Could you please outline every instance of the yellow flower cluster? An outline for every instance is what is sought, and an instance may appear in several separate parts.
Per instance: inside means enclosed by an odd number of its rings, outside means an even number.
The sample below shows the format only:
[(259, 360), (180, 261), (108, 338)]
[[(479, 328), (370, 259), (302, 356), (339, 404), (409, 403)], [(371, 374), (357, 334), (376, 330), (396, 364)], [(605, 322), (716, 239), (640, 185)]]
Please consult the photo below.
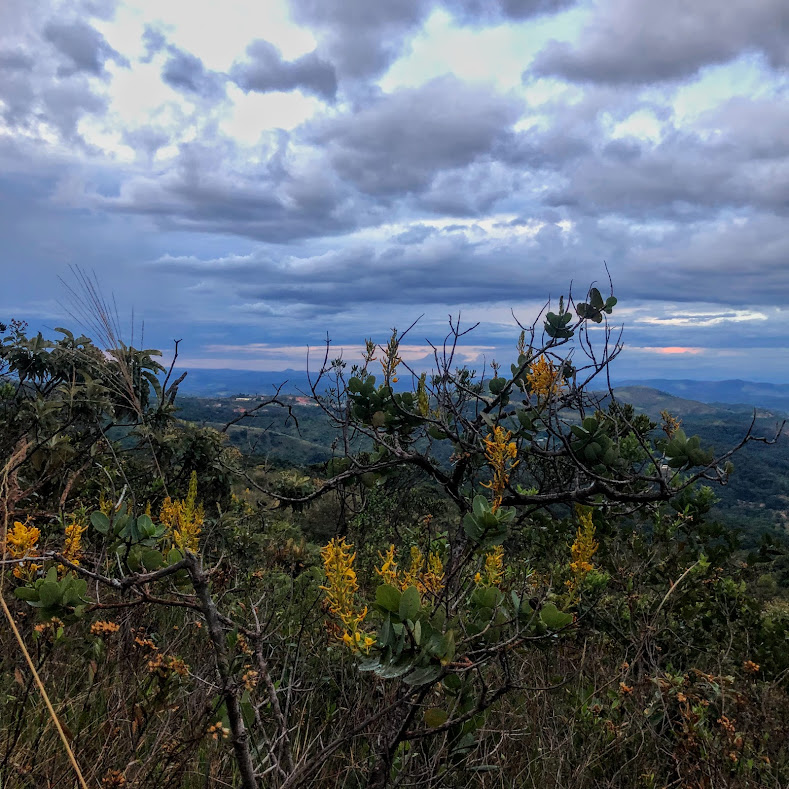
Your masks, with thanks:
[(539, 359), (531, 364), (527, 373), (527, 382), (530, 392), (536, 395), (539, 402), (545, 402), (557, 394), (565, 382), (559, 370), (542, 354)]
[(427, 560), (417, 545), (410, 548), (411, 563), (409, 569), (400, 573), (398, 569), (395, 546), (391, 544), (385, 554), (378, 553), (382, 563), (375, 571), (383, 582), (401, 590), (415, 585), (421, 594), (438, 595), (444, 587), (444, 568), (440, 553), (432, 551), (428, 553)]
[(398, 574), (396, 558), (396, 552), (394, 544), (390, 544), (386, 554), (378, 554), (382, 562), (381, 566), (375, 570), (380, 577), (383, 583), (396, 587), (400, 585)]
[(102, 778), (101, 785), (103, 789), (116, 789), (120, 787), (125, 787), (128, 785), (125, 777), (121, 771), (113, 769), (109, 769)]
[(662, 421), (662, 428), (669, 439), (673, 438), (675, 434), (680, 428), (682, 424), (681, 419), (674, 416), (667, 410), (662, 410), (660, 414)]
[(595, 539), (595, 527), (593, 521), (591, 509), (578, 507), (576, 511), (580, 524), (577, 531), (575, 539), (571, 547), (571, 559), (570, 567), (573, 577), (566, 581), (571, 597), (575, 597), (581, 584), (586, 576), (594, 569), (591, 559), (597, 551), (599, 546)]
[(519, 461), (513, 462), (517, 456), (517, 444), (511, 440), (513, 434), (500, 426), (496, 426), (493, 433), (484, 439), (484, 451), (488, 464), (493, 472), (493, 480), (489, 483), (483, 483), (483, 486), (489, 488), (493, 494), (492, 508), (493, 513), (499, 508), (512, 471), (518, 465)]
[(169, 496), (164, 500), (159, 517), (160, 522), (168, 528), (171, 540), (179, 549), (194, 552), (198, 551), (199, 537), (204, 519), (204, 515), (202, 505), (197, 504), (197, 473), (192, 471), (187, 497), (182, 500), (171, 500)]
[(87, 526), (81, 524), (77, 519), (65, 527), (65, 540), (62, 552), (63, 556), (74, 564), (79, 565), (82, 554), (82, 547), (81, 543), (83, 533), (87, 530)]
[(497, 586), (501, 583), (504, 575), (504, 551), (503, 546), (499, 545), (485, 555), (485, 564), (482, 572), (477, 572), (474, 579), (478, 586), (490, 587)]
[(343, 628), (340, 638), (352, 651), (367, 653), (376, 640), (363, 631), (362, 624), (367, 614), (367, 606), (357, 610), (355, 597), (358, 590), (358, 580), (353, 565), (357, 554), (351, 552), (354, 545), (346, 543), (345, 537), (333, 539), (320, 550), (328, 584), (320, 588), (326, 593), (326, 602), (329, 612), (342, 622)]
[(109, 499), (107, 499), (103, 491), (100, 494), (99, 504), (99, 508), (102, 513), (108, 517), (111, 515), (114, 509), (114, 503)]
[[(63, 557), (74, 564), (79, 565), (82, 554), (82, 535), (87, 530), (87, 526), (83, 525), (76, 519), (65, 527), (65, 539), (62, 551)], [(61, 563), (58, 567), (58, 573), (63, 574), (66, 568)]]
[[(5, 550), (11, 559), (20, 559), (38, 556), (37, 548), (41, 533), (39, 529), (22, 522), (16, 521), (13, 528), (7, 535)], [(13, 575), (20, 580), (28, 581), (34, 579), (41, 566), (35, 563), (25, 563), (17, 566), (13, 571)]]
[(147, 665), (149, 673), (154, 674), (160, 678), (166, 680), (175, 675), (182, 677), (188, 676), (189, 670), (189, 666), (180, 658), (173, 656), (168, 656), (158, 653), (148, 660)]
[(98, 620), (91, 624), (90, 631), (92, 635), (99, 636), (108, 636), (118, 631), (120, 627), (116, 622)]
[(224, 726), (221, 720), (208, 727), (206, 731), (214, 740), (227, 739), (230, 735), (230, 730)]

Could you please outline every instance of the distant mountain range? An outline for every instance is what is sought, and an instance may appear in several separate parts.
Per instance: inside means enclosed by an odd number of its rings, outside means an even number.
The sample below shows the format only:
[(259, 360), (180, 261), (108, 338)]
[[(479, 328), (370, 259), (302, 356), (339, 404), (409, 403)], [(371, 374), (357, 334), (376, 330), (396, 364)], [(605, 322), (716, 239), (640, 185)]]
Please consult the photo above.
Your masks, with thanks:
[(737, 404), (789, 412), (789, 384), (778, 384), (740, 380), (706, 381), (683, 379), (676, 380), (668, 379), (647, 379), (645, 380), (628, 380), (615, 383), (615, 388), (636, 386), (656, 389), (674, 396), (709, 404)]
[[(288, 369), (283, 371), (257, 371), (226, 369), (189, 369), (186, 378), (179, 387), (179, 391), (184, 394), (197, 397), (225, 397), (237, 395), (271, 395), (282, 384), (282, 394), (298, 394), (309, 391), (309, 381), (306, 372)], [(174, 370), (173, 378), (181, 374), (184, 370)]]
[[(622, 396), (621, 390), (635, 387), (652, 389), (688, 401), (697, 401), (695, 406), (683, 405), (676, 402), (662, 406), (680, 415), (680, 411), (698, 413), (699, 404), (729, 404), (767, 409), (773, 411), (789, 412), (789, 384), (762, 383), (742, 380), (704, 381), (684, 379), (655, 379), (637, 380), (631, 379), (615, 382), (615, 387)], [(290, 370), (278, 371), (257, 371), (222, 369), (191, 369), (179, 389), (184, 394), (201, 397), (223, 397), (235, 395), (271, 395), (279, 385), (283, 385), (282, 394), (297, 394), (309, 391), (309, 381), (305, 371)], [(637, 400), (656, 397), (643, 391)]]

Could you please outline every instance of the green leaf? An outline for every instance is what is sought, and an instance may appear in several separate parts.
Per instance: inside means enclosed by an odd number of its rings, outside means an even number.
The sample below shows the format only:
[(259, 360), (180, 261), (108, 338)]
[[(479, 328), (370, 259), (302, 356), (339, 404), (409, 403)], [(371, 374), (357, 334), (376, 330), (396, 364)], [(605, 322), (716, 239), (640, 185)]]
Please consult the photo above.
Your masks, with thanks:
[(109, 530), (110, 526), (110, 522), (106, 514), (100, 511), (96, 511), (91, 514), (90, 519), (92, 525), (99, 533), (106, 534)]
[(444, 710), (440, 708), (430, 708), (424, 712), (424, 720), (426, 725), (431, 728), (435, 728), (444, 724), (448, 719), (448, 713)]
[(479, 607), (494, 608), (497, 604), (500, 594), (499, 590), (494, 587), (477, 587), (472, 594), (472, 603)]
[(546, 603), (542, 608), (540, 612), (540, 617), (546, 626), (553, 630), (560, 630), (573, 622), (573, 614), (560, 612), (554, 603)]
[(376, 675), (384, 679), (394, 679), (402, 676), (411, 670), (413, 663), (411, 656), (399, 657), (395, 662), (393, 662), (376, 670)]
[(357, 669), (363, 672), (372, 671), (376, 671), (380, 666), (380, 661), (378, 657), (367, 658), (363, 660), (357, 665)]
[(380, 627), (378, 634), (378, 641), (380, 645), (385, 646), (389, 645), (392, 634), (391, 619), (388, 615)]
[(426, 666), (428, 667), (418, 668), (404, 678), (404, 682), (409, 685), (415, 686), (419, 686), (435, 682), (441, 674), (442, 670), (441, 666)]
[(456, 646), (454, 632), (451, 628), (443, 637), (439, 649), (439, 656), (442, 667), (448, 665), (455, 657)]
[(164, 557), (160, 551), (153, 549), (143, 550), (141, 557), (142, 563), (146, 570), (151, 571), (159, 569), (164, 562)]
[(144, 514), (137, 517), (136, 526), (140, 534), (146, 537), (149, 537), (153, 535), (155, 531), (155, 527), (151, 519), (148, 515)]
[(473, 513), (476, 518), (481, 518), (486, 513), (490, 511), (490, 507), (485, 497), (481, 495), (476, 495), (473, 501)]
[(399, 605), (399, 615), (402, 620), (410, 619), (414, 620), (421, 607), (421, 599), (418, 590), (415, 586), (409, 586), (402, 594)]
[(389, 584), (385, 584), (378, 587), (376, 591), (376, 603), (385, 610), (394, 613), (398, 613), (401, 602), (401, 592)]
[(139, 572), (141, 568), (141, 552), (139, 548), (133, 548), (129, 553), (126, 560), (130, 571), (134, 573)]
[(32, 588), (25, 586), (15, 588), (14, 593), (17, 598), (25, 601), (38, 600), (39, 596), (38, 591)]
[(58, 583), (47, 580), (41, 584), (38, 590), (39, 599), (44, 607), (52, 607), (58, 604), (61, 598), (61, 590)]

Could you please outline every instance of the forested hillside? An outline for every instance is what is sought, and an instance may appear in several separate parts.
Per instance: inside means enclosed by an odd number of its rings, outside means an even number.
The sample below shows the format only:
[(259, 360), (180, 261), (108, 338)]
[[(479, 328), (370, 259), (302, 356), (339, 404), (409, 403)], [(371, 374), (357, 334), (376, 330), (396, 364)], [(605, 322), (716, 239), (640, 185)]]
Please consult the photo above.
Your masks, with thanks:
[[(739, 452), (735, 463), (736, 471), (725, 484), (714, 489), (717, 502), (711, 513), (727, 527), (737, 530), (744, 545), (750, 547), (757, 545), (762, 535), (768, 532), (782, 538), (789, 536), (789, 440), (784, 439), (767, 448), (762, 445), (747, 445)], [(292, 415), (275, 404), (265, 406), (227, 429), (230, 442), (255, 463), (271, 463), (275, 467), (310, 466), (328, 461), (337, 450), (337, 432), (326, 415), (305, 397), (298, 395), (284, 395), (280, 398), (291, 408)], [(755, 416), (754, 430), (761, 434), (776, 432), (786, 416), (783, 412), (736, 405), (712, 405), (676, 397), (648, 387), (615, 388), (616, 398), (659, 422), (661, 411), (667, 411), (681, 420), (687, 433), (700, 436), (705, 444), (722, 452), (747, 433)], [(245, 395), (224, 398), (179, 397), (178, 417), (186, 421), (219, 429), (261, 404), (267, 398)], [(608, 398), (600, 393), (600, 400), (604, 405)]]

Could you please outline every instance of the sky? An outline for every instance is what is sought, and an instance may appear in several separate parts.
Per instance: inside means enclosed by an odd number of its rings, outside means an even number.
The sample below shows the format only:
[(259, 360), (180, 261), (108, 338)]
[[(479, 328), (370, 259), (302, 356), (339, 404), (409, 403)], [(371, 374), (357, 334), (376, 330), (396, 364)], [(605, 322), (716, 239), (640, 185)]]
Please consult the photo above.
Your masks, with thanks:
[(545, 302), (571, 290), (581, 300), (593, 282), (607, 295), (609, 272), (619, 302), (611, 321), (622, 328), (625, 348), (611, 372), (615, 377), (789, 380), (789, 3), (783, 0), (323, 0), (3, 0), (0, 9), (0, 320), (25, 319), (33, 328), (74, 327), (63, 282), (74, 285), (73, 265), (93, 274), (115, 300), (123, 325), (144, 329), (145, 346), (167, 349), (179, 338), (182, 366), (263, 370), (306, 369), (308, 346), (313, 363), (326, 336), (352, 361), (367, 336), (384, 344), (394, 326), (403, 329), (417, 319), (400, 355), (417, 367), (446, 333), (449, 314), (480, 326), (464, 339), (462, 359), (473, 366), (513, 361), (520, 322), (530, 323)]

